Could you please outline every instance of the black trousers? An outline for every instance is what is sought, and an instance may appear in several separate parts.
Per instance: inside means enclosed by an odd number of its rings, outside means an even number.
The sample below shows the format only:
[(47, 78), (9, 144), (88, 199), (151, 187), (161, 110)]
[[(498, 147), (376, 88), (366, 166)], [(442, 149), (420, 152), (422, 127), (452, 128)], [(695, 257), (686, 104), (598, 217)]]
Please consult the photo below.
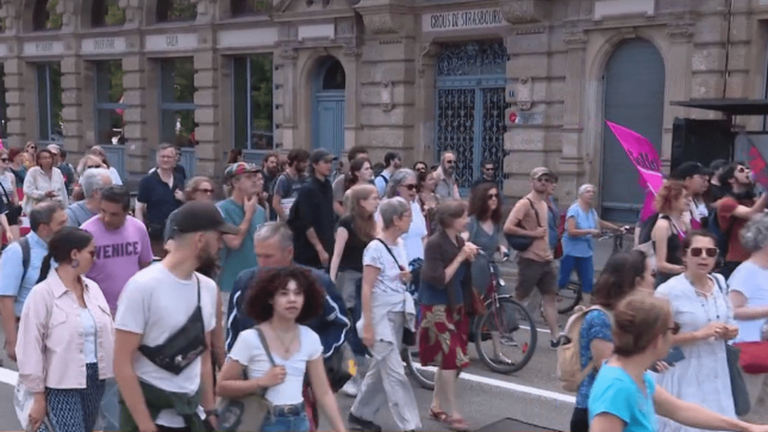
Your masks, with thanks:
[(570, 426), (570, 432), (589, 432), (589, 423), (588, 410), (585, 408), (575, 408), (572, 415)]

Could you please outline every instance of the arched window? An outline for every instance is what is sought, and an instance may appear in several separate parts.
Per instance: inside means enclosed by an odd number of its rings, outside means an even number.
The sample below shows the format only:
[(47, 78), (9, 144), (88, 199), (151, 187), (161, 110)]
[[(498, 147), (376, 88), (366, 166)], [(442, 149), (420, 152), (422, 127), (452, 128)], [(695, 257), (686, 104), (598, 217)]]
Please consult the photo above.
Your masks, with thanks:
[(344, 90), (346, 78), (344, 68), (338, 60), (334, 60), (328, 67), (323, 77), (322, 86), (322, 90)]
[(98, 27), (121, 26), (125, 23), (125, 12), (118, 6), (119, 0), (92, 0), (91, 11), (91, 26), (95, 28)]
[(197, 13), (196, 4), (191, 0), (157, 0), (156, 17), (156, 23), (168, 22), (187, 21), (192, 21), (196, 19)]
[(231, 5), (231, 15), (234, 17), (265, 14), (269, 12), (271, 0), (231, 0), (230, 7)]
[(59, 0), (36, 0), (34, 4), (33, 13), (33, 31), (50, 30), (57, 30), (62, 28), (62, 15), (56, 12)]

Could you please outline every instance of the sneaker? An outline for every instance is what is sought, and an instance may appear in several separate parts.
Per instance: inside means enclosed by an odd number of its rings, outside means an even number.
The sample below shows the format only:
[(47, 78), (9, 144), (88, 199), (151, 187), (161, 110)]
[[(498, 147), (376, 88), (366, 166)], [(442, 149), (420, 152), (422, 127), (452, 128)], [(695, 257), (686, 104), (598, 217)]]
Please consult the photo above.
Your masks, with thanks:
[(558, 339), (554, 339), (550, 340), (550, 348), (556, 350), (558, 349), (561, 343), (559, 337)]
[(381, 432), (382, 428), (373, 422), (360, 418), (356, 416), (350, 412), (348, 416), (348, 425), (350, 430), (357, 430), (367, 432)]
[(349, 397), (355, 398), (358, 394), (359, 390), (355, 377), (350, 378), (342, 388), (341, 393)]

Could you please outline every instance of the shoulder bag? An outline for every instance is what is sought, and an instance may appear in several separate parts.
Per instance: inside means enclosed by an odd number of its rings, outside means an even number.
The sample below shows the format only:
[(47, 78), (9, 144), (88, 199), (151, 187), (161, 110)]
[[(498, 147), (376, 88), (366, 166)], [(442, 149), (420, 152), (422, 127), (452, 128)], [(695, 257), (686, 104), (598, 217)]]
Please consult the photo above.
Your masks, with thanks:
[[(739, 363), (741, 351), (739, 348), (725, 342), (726, 356), (727, 360), (733, 400), (734, 401), (735, 413), (739, 416), (743, 416), (749, 413), (751, 409), (751, 404), (749, 394), (742, 373)], [(728, 294), (728, 290), (724, 289), (719, 279), (718, 275), (712, 275), (720, 291), (725, 298)]]
[[(240, 398), (219, 398), (216, 405), (218, 425), (217, 430), (225, 432), (248, 432), (259, 431), (267, 415), (272, 410), (272, 405), (265, 397), (267, 390), (266, 388), (257, 393)], [(256, 326), (253, 328), (257, 333), (271, 366), (274, 367), (275, 363), (265, 337), (261, 329)], [(247, 364), (243, 374), (243, 380), (247, 380)]]
[[(535, 239), (533, 237), (520, 235), (511, 235), (507, 234), (506, 237), (508, 243), (511, 248), (519, 252), (523, 252), (530, 248), (533, 243)], [(534, 213), (536, 220), (538, 228), (543, 227), (542, 226), (538, 212), (530, 198), (524, 198), (529, 202), (531, 209)], [(517, 223), (517, 228), (525, 229), (522, 225), (522, 220)]]
[[(415, 332), (404, 326), (403, 328), (402, 341), (402, 345), (412, 347), (416, 345), (416, 336)], [(384, 247), (392, 258), (397, 266), (401, 271), (405, 271), (408, 269), (401, 265), (392, 251), (386, 243), (380, 238), (376, 238)]]

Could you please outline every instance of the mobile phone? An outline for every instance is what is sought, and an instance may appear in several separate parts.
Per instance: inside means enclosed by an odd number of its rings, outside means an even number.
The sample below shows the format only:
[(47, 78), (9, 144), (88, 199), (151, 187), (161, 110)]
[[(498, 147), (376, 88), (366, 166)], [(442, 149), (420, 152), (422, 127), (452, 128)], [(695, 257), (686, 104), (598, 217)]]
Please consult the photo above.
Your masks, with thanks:
[[(661, 360), (671, 367), (677, 363), (685, 359), (685, 356), (681, 348), (676, 346), (671, 348), (668, 354), (665, 358)], [(650, 370), (654, 372), (659, 372), (655, 364)]]

